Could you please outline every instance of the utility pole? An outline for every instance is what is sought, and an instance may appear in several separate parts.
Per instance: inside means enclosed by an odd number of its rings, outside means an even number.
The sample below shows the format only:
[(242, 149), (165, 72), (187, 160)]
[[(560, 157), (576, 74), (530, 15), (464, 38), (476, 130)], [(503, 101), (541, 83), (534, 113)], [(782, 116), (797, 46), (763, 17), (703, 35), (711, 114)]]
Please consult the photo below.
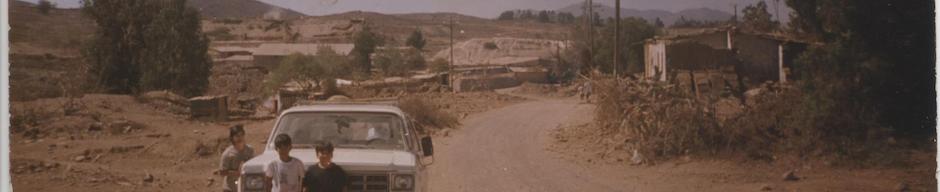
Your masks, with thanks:
[(739, 18), (737, 16), (737, 4), (733, 4), (734, 16), (733, 24), (736, 28)]
[(615, 7), (615, 13), (616, 18), (615, 23), (615, 33), (613, 61), (614, 73), (615, 78), (616, 77), (620, 77), (618, 76), (619, 64), (619, 59), (620, 33), (620, 13), (621, 5), (620, 0), (616, 0)]
[(776, 20), (779, 24), (780, 23), (779, 8), (778, 9), (779, 0), (774, 0), (775, 4), (774, 6), (775, 10), (775, 14)]
[(588, 62), (589, 60), (588, 69), (592, 71), (594, 71), (593, 70), (595, 66), (593, 58), (594, 58), (594, 42), (595, 44), (594, 35), (594, 19), (593, 4), (593, 0), (587, 0), (588, 2), (588, 13), (586, 14), (588, 18), (588, 30), (589, 42), (589, 57)]
[[(450, 78), (452, 81), (455, 74), (453, 73), (454, 65), (454, 59), (453, 55), (454, 51), (454, 38), (453, 34), (454, 26), (454, 20), (453, 15), (451, 15), (449, 21), (450, 21), (449, 25), (450, 31), (449, 37), (450, 35), (450, 61), (448, 67), (448, 76), (452, 78)], [(453, 81), (449, 83), (453, 85)]]

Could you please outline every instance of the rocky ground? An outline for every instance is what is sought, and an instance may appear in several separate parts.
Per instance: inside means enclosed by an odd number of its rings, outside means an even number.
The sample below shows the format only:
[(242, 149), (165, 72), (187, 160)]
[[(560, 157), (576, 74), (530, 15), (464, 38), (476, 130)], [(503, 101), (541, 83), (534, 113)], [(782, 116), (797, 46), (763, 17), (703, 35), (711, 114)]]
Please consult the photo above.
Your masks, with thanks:
[[(13, 125), (11, 145), (11, 173), (13, 177), (13, 188), (18, 191), (207, 191), (218, 189), (222, 178), (211, 173), (217, 168), (219, 155), (227, 144), (227, 127), (236, 124), (245, 124), (249, 145), (262, 146), (275, 120), (252, 120), (220, 122), (205, 122), (188, 119), (187, 115), (177, 110), (180, 106), (169, 99), (154, 99), (150, 97), (135, 97), (123, 95), (88, 94), (76, 99), (56, 98), (12, 103)], [(490, 93), (439, 93), (440, 95), (426, 95), (439, 101), (449, 97), (457, 102), (449, 103), (444, 109), (465, 116), (521, 101), (521, 99)]]

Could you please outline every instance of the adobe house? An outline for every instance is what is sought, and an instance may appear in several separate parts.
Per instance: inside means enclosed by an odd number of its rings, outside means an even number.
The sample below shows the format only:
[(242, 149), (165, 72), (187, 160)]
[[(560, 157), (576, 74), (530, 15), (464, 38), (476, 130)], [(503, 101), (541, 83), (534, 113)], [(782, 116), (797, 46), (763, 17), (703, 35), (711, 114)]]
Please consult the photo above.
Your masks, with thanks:
[(793, 60), (807, 48), (808, 43), (776, 35), (747, 32), (731, 27), (716, 28), (700, 29), (683, 33), (657, 37), (647, 40), (644, 45), (645, 65), (644, 76), (649, 79), (664, 81), (687, 78), (694, 82), (700, 75), (695, 72), (733, 73), (736, 79), (740, 78), (740, 84), (759, 84), (767, 81), (786, 82), (791, 75), (790, 70), (793, 66)]
[(353, 44), (325, 44), (303, 43), (264, 43), (255, 49), (253, 55), (253, 59), (256, 66), (265, 68), (269, 71), (276, 69), (283, 59), (292, 54), (297, 53), (299, 54), (315, 56), (318, 51), (321, 47), (328, 47), (333, 49), (338, 54), (344, 56), (348, 55), (352, 50), (354, 46)]

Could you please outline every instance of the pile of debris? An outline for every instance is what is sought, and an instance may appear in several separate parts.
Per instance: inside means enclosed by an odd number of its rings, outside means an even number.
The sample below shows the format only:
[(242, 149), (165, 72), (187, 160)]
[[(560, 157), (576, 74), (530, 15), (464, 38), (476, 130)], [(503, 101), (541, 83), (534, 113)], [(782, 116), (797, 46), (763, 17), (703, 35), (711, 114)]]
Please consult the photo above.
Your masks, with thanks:
[[(801, 127), (783, 124), (794, 121), (787, 118), (799, 113), (796, 106), (800, 106), (801, 92), (786, 84), (766, 83), (740, 94), (720, 94), (721, 96), (697, 94), (681, 85), (650, 81), (607, 78), (595, 81), (594, 88), (597, 96), (596, 121), (597, 132), (602, 132), (613, 141), (621, 141), (624, 147), (616, 147), (627, 152), (635, 151), (639, 155), (651, 159), (684, 156), (696, 153), (715, 153), (723, 150), (772, 151), (776, 142), (801, 143), (792, 139), (811, 138), (797, 135), (785, 136), (793, 131), (803, 132), (812, 130), (790, 130), (786, 127)], [(767, 153), (759, 156), (772, 156)], [(791, 141), (781, 141), (787, 138)]]

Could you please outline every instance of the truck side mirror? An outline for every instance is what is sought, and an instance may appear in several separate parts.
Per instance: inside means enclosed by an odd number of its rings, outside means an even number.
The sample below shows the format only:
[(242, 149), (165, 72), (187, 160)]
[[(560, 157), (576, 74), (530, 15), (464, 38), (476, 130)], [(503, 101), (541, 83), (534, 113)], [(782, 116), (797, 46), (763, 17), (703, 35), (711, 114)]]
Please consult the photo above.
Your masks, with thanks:
[(421, 146), (423, 153), (424, 156), (433, 156), (433, 144), (430, 136), (426, 136), (421, 138)]

